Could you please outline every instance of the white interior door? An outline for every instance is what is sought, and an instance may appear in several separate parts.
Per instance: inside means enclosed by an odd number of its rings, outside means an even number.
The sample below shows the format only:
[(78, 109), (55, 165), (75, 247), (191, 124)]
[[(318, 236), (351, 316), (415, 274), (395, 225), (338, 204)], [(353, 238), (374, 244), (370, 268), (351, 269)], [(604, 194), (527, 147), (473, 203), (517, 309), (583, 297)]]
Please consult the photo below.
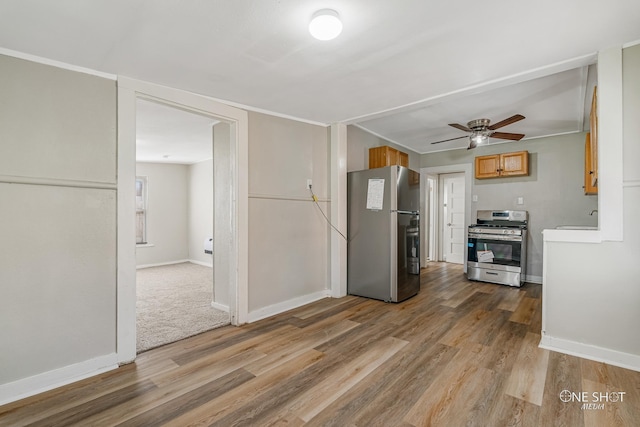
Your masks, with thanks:
[(465, 236), (464, 229), (465, 225), (464, 221), (465, 217), (465, 173), (441, 174), (443, 185), (443, 227), (442, 231), (443, 241), (443, 259), (447, 262), (460, 264), (464, 264), (464, 252)]

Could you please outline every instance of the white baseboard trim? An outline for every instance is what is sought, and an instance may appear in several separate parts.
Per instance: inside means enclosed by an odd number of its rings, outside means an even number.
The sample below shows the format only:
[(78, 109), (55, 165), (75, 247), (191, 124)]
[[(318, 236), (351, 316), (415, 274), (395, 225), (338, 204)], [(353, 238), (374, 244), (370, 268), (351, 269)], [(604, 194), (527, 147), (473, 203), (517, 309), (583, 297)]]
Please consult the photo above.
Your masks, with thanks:
[(541, 284), (543, 283), (542, 276), (537, 276), (525, 275), (525, 282), (537, 284)]
[(140, 265), (136, 266), (136, 269), (141, 269), (155, 267), (179, 264), (187, 262), (211, 268), (213, 268), (213, 263), (208, 263), (196, 260), (190, 259), (184, 259), (182, 260), (178, 260), (160, 263), (148, 264)]
[(0, 385), (0, 405), (6, 404), (47, 391), (93, 376), (118, 368), (117, 354), (113, 353), (92, 359), (18, 380), (8, 383)]
[(163, 266), (170, 265), (178, 264), (188, 262), (192, 262), (188, 259), (184, 259), (182, 260), (178, 260), (160, 263), (149, 264), (139, 265), (136, 266), (136, 269), (140, 269), (147, 268)]
[(249, 312), (247, 320), (250, 323), (299, 307), (310, 303), (330, 296), (330, 290), (323, 290), (315, 293), (295, 298), (279, 303), (264, 307), (254, 311)]
[(640, 356), (588, 344), (581, 343), (564, 339), (552, 337), (543, 333), (539, 346), (541, 348), (587, 359), (640, 372)]
[(214, 301), (212, 301), (211, 304), (212, 308), (216, 309), (229, 313), (230, 311), (230, 310), (229, 306), (218, 303)]
[(190, 259), (189, 262), (194, 264), (203, 266), (211, 268), (213, 268), (213, 263), (208, 263), (196, 260)]

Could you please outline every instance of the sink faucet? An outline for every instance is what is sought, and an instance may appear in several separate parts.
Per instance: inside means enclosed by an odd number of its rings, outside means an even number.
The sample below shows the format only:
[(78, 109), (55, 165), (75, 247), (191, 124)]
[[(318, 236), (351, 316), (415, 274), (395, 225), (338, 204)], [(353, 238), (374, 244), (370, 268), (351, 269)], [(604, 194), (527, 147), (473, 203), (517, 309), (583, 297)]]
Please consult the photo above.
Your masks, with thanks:
[(589, 215), (592, 216), (594, 215), (592, 214), (599, 212), (597, 211), (599, 210), (595, 209), (591, 211)]

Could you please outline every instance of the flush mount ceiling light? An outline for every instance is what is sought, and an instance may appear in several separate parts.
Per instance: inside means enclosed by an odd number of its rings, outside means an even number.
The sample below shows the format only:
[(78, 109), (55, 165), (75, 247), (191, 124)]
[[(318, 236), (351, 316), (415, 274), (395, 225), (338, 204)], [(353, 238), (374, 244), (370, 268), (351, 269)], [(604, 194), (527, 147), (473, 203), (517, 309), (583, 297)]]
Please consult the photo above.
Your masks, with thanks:
[(342, 32), (342, 24), (336, 11), (329, 9), (323, 9), (314, 14), (309, 25), (309, 31), (313, 37), (319, 40), (330, 40), (335, 38)]

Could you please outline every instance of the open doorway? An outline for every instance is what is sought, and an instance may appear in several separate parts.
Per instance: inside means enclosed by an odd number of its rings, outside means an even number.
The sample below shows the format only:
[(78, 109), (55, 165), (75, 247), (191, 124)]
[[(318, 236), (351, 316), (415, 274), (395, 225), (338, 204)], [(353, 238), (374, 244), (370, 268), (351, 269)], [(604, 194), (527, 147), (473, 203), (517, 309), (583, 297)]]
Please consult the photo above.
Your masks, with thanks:
[[(119, 364), (131, 363), (136, 357), (136, 300), (135, 211), (136, 99), (142, 98), (173, 106), (183, 110), (215, 118), (227, 125), (225, 131), (229, 134), (225, 157), (214, 152), (214, 161), (219, 161), (227, 167), (227, 180), (215, 180), (215, 212), (224, 211), (230, 222), (225, 225), (229, 238), (214, 240), (214, 264), (219, 267), (223, 263), (225, 268), (215, 268), (216, 283), (226, 284), (229, 294), (229, 309), (231, 324), (238, 325), (246, 323), (248, 315), (248, 112), (193, 93), (119, 76), (118, 82), (117, 205), (117, 307), (116, 356)], [(223, 253), (226, 258), (222, 263), (218, 258)], [(214, 230), (219, 226), (216, 215)]]
[(230, 126), (210, 116), (198, 114), (148, 99), (136, 98), (136, 325), (137, 333), (136, 352), (140, 352), (194, 335), (229, 323), (228, 289), (215, 283), (213, 250), (215, 237), (214, 145), (229, 146), (229, 133), (221, 129)]
[(467, 227), (470, 223), (471, 213), (471, 185), (472, 173), (471, 164), (462, 164), (422, 168), (421, 173), (425, 178), (425, 210), (427, 214), (425, 221), (425, 235), (424, 242), (426, 249), (422, 261), (425, 266), (428, 261), (445, 261), (463, 264), (463, 269), (466, 273), (467, 245)]

